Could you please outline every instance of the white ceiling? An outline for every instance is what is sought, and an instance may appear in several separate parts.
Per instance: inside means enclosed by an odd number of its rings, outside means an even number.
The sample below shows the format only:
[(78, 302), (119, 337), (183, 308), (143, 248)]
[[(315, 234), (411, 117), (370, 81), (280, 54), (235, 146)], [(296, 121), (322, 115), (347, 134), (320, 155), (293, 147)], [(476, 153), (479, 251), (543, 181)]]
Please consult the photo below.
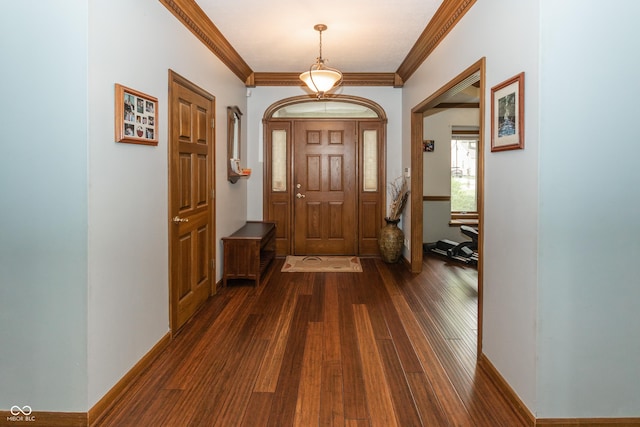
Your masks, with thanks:
[(325, 24), (329, 28), (322, 34), (323, 44), (323, 55), (328, 65), (344, 72), (395, 72), (423, 31), (443, 0), (325, 0), (318, 3), (300, 0), (236, 0), (232, 2), (217, 0), (197, 0), (198, 4), (254, 72), (302, 72), (310, 66), (318, 55), (319, 33), (312, 28), (317, 24)]

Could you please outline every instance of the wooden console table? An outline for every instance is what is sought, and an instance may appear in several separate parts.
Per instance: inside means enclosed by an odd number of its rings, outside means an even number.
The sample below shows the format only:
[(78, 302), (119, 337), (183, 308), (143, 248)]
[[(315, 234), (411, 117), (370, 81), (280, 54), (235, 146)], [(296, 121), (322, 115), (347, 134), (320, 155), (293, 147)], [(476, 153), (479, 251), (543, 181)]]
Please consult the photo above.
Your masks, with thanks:
[(223, 237), (223, 287), (227, 286), (227, 279), (246, 279), (255, 280), (255, 286), (259, 286), (262, 275), (275, 256), (275, 223), (269, 222), (248, 221), (244, 226), (228, 237)]

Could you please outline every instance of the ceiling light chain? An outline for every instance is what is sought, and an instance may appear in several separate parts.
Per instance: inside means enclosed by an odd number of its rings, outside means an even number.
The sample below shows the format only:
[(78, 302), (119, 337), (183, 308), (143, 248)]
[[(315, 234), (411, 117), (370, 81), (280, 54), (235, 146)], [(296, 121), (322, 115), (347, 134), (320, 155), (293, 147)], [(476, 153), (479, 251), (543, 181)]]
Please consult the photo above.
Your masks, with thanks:
[(322, 32), (328, 28), (324, 25), (320, 24), (317, 25), (313, 28), (320, 32), (319, 33), (319, 56), (317, 60), (322, 63), (324, 62), (322, 56)]

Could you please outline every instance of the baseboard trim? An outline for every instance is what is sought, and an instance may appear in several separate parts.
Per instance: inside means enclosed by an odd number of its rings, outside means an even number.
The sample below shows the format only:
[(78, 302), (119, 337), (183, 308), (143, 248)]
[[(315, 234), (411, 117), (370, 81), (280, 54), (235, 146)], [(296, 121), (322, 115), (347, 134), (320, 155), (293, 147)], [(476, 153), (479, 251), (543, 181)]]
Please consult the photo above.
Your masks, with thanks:
[(570, 418), (552, 419), (550, 418), (546, 419), (542, 418), (536, 420), (536, 427), (580, 427), (584, 426), (593, 427), (640, 427), (640, 418)]
[(508, 399), (511, 405), (520, 416), (526, 420), (529, 427), (536, 427), (536, 420), (534, 416), (499, 372), (486, 356), (483, 352), (478, 359), (478, 363), (486, 372), (494, 383)]
[(109, 390), (88, 412), (45, 412), (33, 411), (30, 415), (25, 415), (21, 413), (14, 415), (10, 411), (0, 410), (0, 426), (28, 425), (30, 427), (85, 427), (93, 425), (107, 413), (111, 408), (129, 388), (133, 382), (153, 361), (168, 345), (171, 340), (171, 333), (169, 332), (159, 340), (150, 351)]
[(152, 349), (148, 352), (97, 402), (88, 412), (88, 426), (93, 425), (104, 416), (130, 387), (134, 381), (157, 357), (170, 343), (172, 335), (169, 332), (156, 343)]
[(640, 427), (640, 418), (542, 418), (536, 419), (495, 367), (485, 355), (481, 354), (478, 360), (478, 364), (487, 372), (491, 379), (509, 400), (512, 406), (527, 422), (530, 427), (633, 427)]
[(219, 281), (213, 284), (212, 283), (212, 288), (210, 294), (210, 296), (212, 296), (216, 295), (222, 290), (223, 286), (223, 281), (221, 278)]
[(9, 411), (2, 410), (0, 413), (0, 426), (15, 426), (44, 427), (86, 427), (88, 422), (87, 417), (87, 413), (83, 412), (45, 412), (33, 411), (28, 416), (21, 413), (14, 415)]
[(411, 264), (409, 259), (408, 259), (403, 255), (401, 258), (400, 262), (410, 271), (411, 271)]

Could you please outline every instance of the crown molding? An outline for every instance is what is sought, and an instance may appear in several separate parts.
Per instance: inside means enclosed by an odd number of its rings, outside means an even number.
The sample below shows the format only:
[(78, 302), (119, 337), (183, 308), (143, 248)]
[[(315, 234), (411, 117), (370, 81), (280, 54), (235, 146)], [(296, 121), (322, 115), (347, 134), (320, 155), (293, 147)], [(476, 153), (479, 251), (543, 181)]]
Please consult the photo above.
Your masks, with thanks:
[(222, 34), (200, 7), (196, 3), (194, 0), (159, 0), (164, 6), (196, 36), (201, 41), (235, 74), (243, 81), (247, 81), (254, 72)]
[[(301, 84), (297, 73), (254, 72), (233, 47), (194, 0), (158, 0), (201, 41), (234, 73), (249, 87), (262, 86), (297, 86)], [(412, 75), (439, 43), (473, 5), (477, 0), (444, 0), (432, 19), (395, 73), (344, 73), (342, 84), (348, 86), (390, 86), (398, 88), (403, 86), (404, 82)]]
[(476, 0), (445, 0), (436, 12), (431, 20), (396, 72), (403, 81), (407, 81), (411, 75), (415, 72), (428, 56), (444, 38), (448, 33), (461, 19), (471, 7), (475, 4)]
[[(348, 86), (385, 86), (402, 87), (402, 80), (394, 73), (343, 73), (343, 79), (341, 85)], [(299, 77), (300, 73), (284, 72), (256, 72), (246, 80), (247, 86), (302, 86), (303, 84)]]

